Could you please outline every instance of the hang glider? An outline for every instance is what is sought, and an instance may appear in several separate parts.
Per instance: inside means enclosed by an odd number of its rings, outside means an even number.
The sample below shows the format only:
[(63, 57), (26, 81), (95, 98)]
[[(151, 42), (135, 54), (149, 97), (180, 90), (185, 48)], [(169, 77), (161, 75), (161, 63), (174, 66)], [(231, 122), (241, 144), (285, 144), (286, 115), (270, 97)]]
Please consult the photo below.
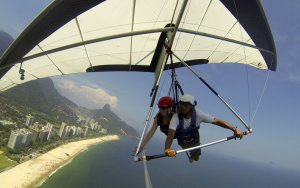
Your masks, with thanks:
[[(0, 60), (0, 91), (4, 91), (19, 84), (39, 78), (76, 73), (110, 71), (132, 71), (155, 72), (159, 69), (159, 60), (164, 52), (165, 42), (173, 36), (171, 50), (189, 65), (213, 63), (237, 63), (246, 64), (259, 69), (276, 70), (276, 52), (271, 32), (259, 1), (254, 0), (242, 1), (215, 0), (189, 1), (182, 10), (183, 0), (111, 0), (107, 1), (99, 0), (88, 1), (76, 0), (54, 0), (45, 10), (41, 12), (4, 53)], [(178, 67), (182, 66), (181, 62), (174, 63)], [(169, 61), (163, 69), (168, 69)]]
[[(146, 164), (147, 160), (167, 156), (164, 154), (149, 156), (138, 157), (138, 153), (152, 114), (153, 108), (161, 78), (162, 72), (167, 69), (174, 69), (183, 66), (188, 67), (236, 116), (247, 128), (244, 134), (252, 133), (252, 129), (242, 119), (212, 87), (189, 66), (194, 65), (214, 63), (231, 63), (246, 64), (255, 68), (276, 71), (277, 62), (274, 41), (261, 5), (258, 0), (169, 0), (73, 0), (55, 0), (29, 25), (5, 52), (0, 60), (0, 92), (31, 80), (52, 76), (86, 72), (117, 71), (138, 71), (155, 73), (155, 79), (151, 101), (145, 125), (135, 155), (135, 161), (144, 161), (146, 187), (152, 187)], [(236, 138), (234, 135), (224, 139), (198, 146), (200, 148), (219, 143)], [(183, 153), (193, 148), (186, 150), (177, 151), (177, 153)], [(179, 62), (173, 62), (173, 55)]]

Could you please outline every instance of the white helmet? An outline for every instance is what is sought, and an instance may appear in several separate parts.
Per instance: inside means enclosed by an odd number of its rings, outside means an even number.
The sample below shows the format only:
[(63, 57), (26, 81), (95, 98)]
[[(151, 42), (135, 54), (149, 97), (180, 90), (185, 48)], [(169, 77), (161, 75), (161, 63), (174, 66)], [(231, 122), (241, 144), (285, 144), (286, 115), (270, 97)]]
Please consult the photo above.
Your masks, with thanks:
[(179, 100), (179, 101), (184, 102), (188, 102), (194, 106), (196, 106), (197, 102), (193, 96), (189, 94), (185, 94), (181, 96)]

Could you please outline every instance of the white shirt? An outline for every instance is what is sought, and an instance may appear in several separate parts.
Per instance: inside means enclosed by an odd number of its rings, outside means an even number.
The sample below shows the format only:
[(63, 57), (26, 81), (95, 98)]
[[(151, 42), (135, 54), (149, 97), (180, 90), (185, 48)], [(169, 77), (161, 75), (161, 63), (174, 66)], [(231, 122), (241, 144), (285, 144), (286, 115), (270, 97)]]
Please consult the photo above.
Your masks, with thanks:
[[(196, 109), (196, 126), (199, 126), (200, 128), (200, 125), (202, 122), (207, 123), (212, 123), (214, 118), (211, 115), (203, 113), (204, 112), (198, 111)], [(170, 122), (169, 129), (171, 129), (176, 130), (176, 129), (179, 124), (179, 118), (177, 113), (175, 114), (174, 114)], [(184, 122), (183, 129), (185, 129), (189, 127), (191, 123), (191, 118), (187, 119), (183, 118)]]

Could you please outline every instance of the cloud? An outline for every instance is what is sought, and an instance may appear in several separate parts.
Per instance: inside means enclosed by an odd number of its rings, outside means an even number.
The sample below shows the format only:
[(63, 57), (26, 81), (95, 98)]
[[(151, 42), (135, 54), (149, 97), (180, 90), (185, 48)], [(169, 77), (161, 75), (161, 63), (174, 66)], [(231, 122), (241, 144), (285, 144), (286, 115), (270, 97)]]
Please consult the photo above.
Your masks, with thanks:
[(111, 95), (105, 90), (101, 88), (99, 88), (91, 87), (90, 85), (86, 85), (69, 80), (65, 79), (62, 79), (56, 82), (56, 86), (59, 90), (61, 94), (65, 96), (77, 104), (81, 106), (86, 107), (92, 109), (97, 109), (101, 108), (106, 104), (110, 104), (111, 108), (116, 108), (118, 105), (118, 98), (115, 96)]

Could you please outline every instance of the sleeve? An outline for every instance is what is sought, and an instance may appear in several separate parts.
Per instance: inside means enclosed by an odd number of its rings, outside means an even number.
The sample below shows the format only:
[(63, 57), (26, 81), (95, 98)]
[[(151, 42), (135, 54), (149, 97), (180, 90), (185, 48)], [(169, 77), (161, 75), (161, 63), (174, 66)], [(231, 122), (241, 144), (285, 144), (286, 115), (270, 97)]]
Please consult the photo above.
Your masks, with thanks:
[(200, 123), (202, 122), (207, 123), (212, 123), (214, 119), (214, 117), (208, 114), (204, 113), (200, 111), (197, 111), (197, 116)]
[(177, 113), (173, 115), (169, 125), (169, 129), (176, 130), (177, 127), (179, 122), (178, 114)]

